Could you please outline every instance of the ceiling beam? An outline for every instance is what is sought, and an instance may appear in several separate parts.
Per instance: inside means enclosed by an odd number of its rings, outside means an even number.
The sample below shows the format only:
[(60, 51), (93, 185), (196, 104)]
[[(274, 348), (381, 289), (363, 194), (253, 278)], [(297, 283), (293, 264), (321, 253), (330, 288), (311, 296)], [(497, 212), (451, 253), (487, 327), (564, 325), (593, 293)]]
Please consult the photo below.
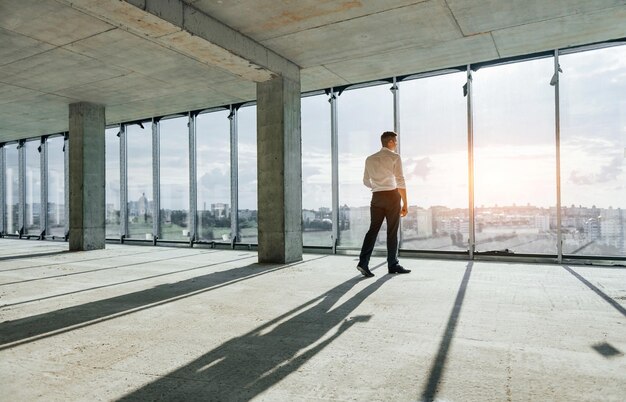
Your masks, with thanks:
[(299, 67), (295, 64), (255, 41), (206, 14), (180, 0), (56, 0), (87, 14), (100, 19), (110, 24), (140, 36), (211, 66), (216, 67), (250, 81), (264, 82), (278, 75), (299, 81)]

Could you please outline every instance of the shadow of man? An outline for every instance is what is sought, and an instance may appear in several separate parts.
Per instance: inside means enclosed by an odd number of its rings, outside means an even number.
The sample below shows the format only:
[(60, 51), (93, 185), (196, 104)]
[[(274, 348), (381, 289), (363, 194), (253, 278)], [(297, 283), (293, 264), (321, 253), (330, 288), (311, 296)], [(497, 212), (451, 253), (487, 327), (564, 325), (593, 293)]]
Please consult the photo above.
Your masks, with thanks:
[[(126, 401), (163, 399), (219, 401), (232, 400), (250, 400), (292, 373), (358, 322), (368, 321), (371, 316), (348, 317), (366, 298), (382, 286), (391, 276), (387, 275), (372, 283), (339, 305), (335, 306), (341, 297), (347, 294), (356, 284), (362, 282), (360, 277), (351, 279), (254, 330), (227, 342), (185, 366), (159, 379), (120, 399)], [(317, 343), (334, 328), (340, 326), (322, 341)]]

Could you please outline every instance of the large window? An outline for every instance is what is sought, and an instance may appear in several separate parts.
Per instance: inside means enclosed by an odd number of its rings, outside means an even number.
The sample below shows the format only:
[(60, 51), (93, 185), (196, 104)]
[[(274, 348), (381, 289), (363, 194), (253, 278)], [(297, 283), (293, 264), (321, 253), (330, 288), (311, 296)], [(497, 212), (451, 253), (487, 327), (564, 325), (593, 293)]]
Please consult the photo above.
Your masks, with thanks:
[(144, 122), (142, 127), (138, 124), (131, 124), (126, 126), (127, 146), (128, 202), (128, 228), (130, 237), (144, 240), (152, 238), (153, 199), (152, 165), (152, 131), (150, 122)]
[(106, 187), (105, 191), (106, 197), (106, 213), (105, 217), (106, 227), (106, 236), (116, 238), (120, 237), (120, 146), (119, 127), (106, 129), (105, 134), (106, 170)]
[(47, 234), (55, 236), (64, 236), (66, 219), (65, 214), (65, 169), (64, 136), (57, 136), (47, 138), (48, 160), (48, 198), (47, 202), (48, 220), (48, 227)]
[(302, 98), (302, 182), (302, 203), (303, 243), (307, 246), (332, 246), (332, 216), (331, 212), (332, 201), (331, 196), (332, 192), (331, 185), (331, 144), (330, 109), (327, 95), (321, 95)]
[(549, 84), (554, 71), (554, 62), (552, 58), (537, 60), (498, 66), (483, 68), (474, 73), (474, 162), (476, 251), (490, 251), (522, 253), (556, 254), (557, 248), (555, 220), (556, 190), (555, 131), (554, 114), (554, 88)]
[(26, 166), (25, 177), (25, 186), (26, 193), (25, 210), (26, 214), (25, 219), (25, 233), (30, 234), (40, 234), (42, 230), (41, 227), (41, 172), (40, 153), (39, 149), (40, 145), (40, 139), (25, 141), (25, 162)]
[(257, 213), (257, 142), (256, 119), (256, 106), (249, 106), (240, 109), (238, 115), (238, 155), (239, 159), (238, 168), (239, 175), (238, 180), (239, 199), (238, 212), (240, 231), (240, 241), (244, 243), (258, 244)]
[(189, 232), (189, 139), (188, 116), (160, 120), (160, 202), (161, 238), (168, 240), (188, 240)]
[(427, 250), (464, 251), (468, 249), (469, 226), (468, 198), (467, 122), (466, 99), (463, 95), (462, 88), (466, 81), (466, 73), (456, 73), (445, 75), (400, 82), (400, 152), (402, 156), (409, 204), (409, 212), (402, 222), (403, 241), (401, 248)]
[(12, 234), (19, 234), (19, 160), (17, 144), (4, 145), (5, 151), (5, 187), (6, 193), (2, 202), (5, 202), (5, 221), (7, 233)]
[(228, 118), (229, 110), (199, 114), (196, 121), (197, 179), (198, 239), (208, 241), (214, 240), (221, 241), (231, 241), (231, 235), (230, 151), (230, 122)]
[(626, 46), (621, 46), (561, 56), (559, 60), (564, 73), (560, 74), (561, 108), (561, 151), (563, 254), (580, 255), (625, 256), (626, 210), (626, 94)]
[[(393, 116), (393, 99), (389, 84), (358, 89), (348, 90), (338, 97), (339, 185), (339, 242), (340, 246), (360, 247), (370, 222), (370, 206), (371, 194), (369, 189), (363, 185), (363, 175), (366, 157), (381, 149), (380, 137), (383, 132), (394, 129)], [(384, 226), (379, 235), (382, 242), (377, 244), (383, 244), (386, 237)]]

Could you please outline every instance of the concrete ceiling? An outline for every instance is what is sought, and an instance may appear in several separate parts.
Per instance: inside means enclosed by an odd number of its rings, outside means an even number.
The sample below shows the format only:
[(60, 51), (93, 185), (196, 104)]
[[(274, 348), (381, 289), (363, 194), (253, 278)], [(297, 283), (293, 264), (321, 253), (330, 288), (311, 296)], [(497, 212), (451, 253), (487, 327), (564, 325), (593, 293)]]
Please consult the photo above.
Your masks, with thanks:
[[(388, 0), (384, 1), (350, 0), (181, 0), (76, 0), (0, 0), (0, 142), (65, 131), (68, 127), (68, 104), (80, 101), (106, 104), (107, 124), (252, 100), (255, 96), (256, 82), (284, 67), (274, 65), (285, 60), (301, 67), (302, 92), (420, 72), (626, 37), (626, 0)], [(196, 27), (187, 29), (187, 22), (195, 19)], [(159, 4), (156, 10), (148, 10), (154, 3)], [(219, 37), (233, 41), (212, 40)]]

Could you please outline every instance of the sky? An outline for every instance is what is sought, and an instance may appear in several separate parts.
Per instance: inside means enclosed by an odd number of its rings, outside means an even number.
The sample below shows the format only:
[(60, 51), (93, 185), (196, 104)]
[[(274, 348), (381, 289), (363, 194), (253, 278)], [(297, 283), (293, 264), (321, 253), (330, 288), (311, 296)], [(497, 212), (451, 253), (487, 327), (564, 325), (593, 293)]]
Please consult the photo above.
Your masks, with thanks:
[[(474, 153), (475, 206), (530, 205), (548, 207), (556, 205), (556, 148), (554, 87), (549, 85), (555, 60), (548, 58), (500, 66), (485, 67), (473, 73)], [(626, 208), (626, 91), (626, 46), (561, 56), (560, 63), (563, 72), (560, 77), (561, 115), (561, 171), (562, 205), (575, 205)], [(400, 150), (403, 160), (410, 205), (426, 207), (437, 205), (466, 208), (468, 204), (467, 108), (462, 89), (467, 75), (463, 72), (400, 83)], [(365, 206), (369, 203), (369, 190), (360, 184), (365, 158), (380, 148), (379, 137), (383, 130), (393, 129), (391, 84), (345, 91), (338, 99), (340, 205)], [(324, 133), (329, 125), (330, 113), (323, 94), (318, 102), (308, 98), (303, 99), (303, 207), (313, 209), (330, 204), (329, 134)]]

